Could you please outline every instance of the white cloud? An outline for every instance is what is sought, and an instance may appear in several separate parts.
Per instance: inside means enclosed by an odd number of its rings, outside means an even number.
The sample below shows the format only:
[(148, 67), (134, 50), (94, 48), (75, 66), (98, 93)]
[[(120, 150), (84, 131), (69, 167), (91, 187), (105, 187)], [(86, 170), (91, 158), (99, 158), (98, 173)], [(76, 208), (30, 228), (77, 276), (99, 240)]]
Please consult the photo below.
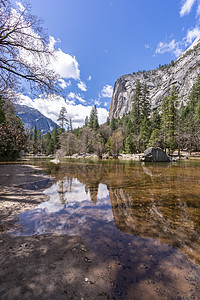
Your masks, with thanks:
[(195, 39), (200, 35), (200, 28), (196, 27), (195, 28), (188, 30), (186, 38), (186, 43), (187, 45), (192, 43), (194, 40)]
[(75, 99), (71, 100), (66, 99), (66, 104), (71, 105), (76, 105), (76, 103)]
[(107, 107), (109, 103), (108, 102), (104, 102), (104, 106)]
[(177, 44), (176, 46), (176, 43), (174, 39), (172, 40), (168, 43), (159, 42), (158, 47), (157, 45), (156, 53), (162, 54), (168, 52), (173, 52), (176, 48)]
[(104, 86), (101, 92), (101, 96), (104, 97), (111, 98), (112, 96), (113, 91), (113, 87), (111, 85), (108, 85)]
[(65, 53), (60, 49), (56, 50), (55, 51), (55, 56), (51, 58), (51, 62), (50, 67), (52, 69), (63, 78), (68, 79), (72, 79), (79, 80), (80, 78), (80, 74), (79, 65), (74, 55), (74, 57), (73, 57), (68, 54)]
[(171, 41), (167, 43), (161, 42), (158, 43), (155, 53), (159, 54), (163, 54), (169, 52), (173, 53), (176, 57), (179, 57), (183, 51), (184, 49), (183, 50), (184, 43), (182, 42), (175, 41), (174, 39), (172, 40)]
[(88, 78), (88, 82), (89, 81), (92, 79), (91, 74)]
[(197, 13), (197, 18), (200, 14), (200, 4), (198, 4), (197, 10), (196, 15)]
[(77, 84), (77, 85), (79, 89), (80, 89), (85, 92), (86, 90), (87, 92), (87, 87), (85, 83), (81, 81)]
[[(67, 111), (67, 117), (72, 119), (73, 127), (74, 128), (80, 127), (84, 125), (86, 116), (89, 116), (92, 108), (92, 106), (84, 106), (81, 104), (77, 105), (76, 106), (74, 101), (65, 100), (63, 97), (54, 95), (50, 95), (49, 94), (47, 98), (37, 98), (33, 100), (27, 96), (20, 94), (19, 97), (21, 99), (20, 104), (26, 105), (33, 108), (37, 109), (43, 114), (47, 117), (51, 119), (55, 122), (57, 122), (57, 121), (61, 107), (65, 107)], [(104, 108), (98, 108), (98, 113), (99, 123), (101, 124), (106, 122), (108, 115), (108, 111)]]
[(197, 0), (185, 0), (181, 8), (180, 12), (180, 16), (182, 17), (190, 13), (191, 10), (193, 6), (196, 1)]
[(66, 86), (69, 87), (73, 84), (72, 83), (70, 80), (67, 82), (66, 81)]
[(67, 82), (66, 84), (65, 80), (61, 79), (59, 79), (59, 83), (61, 88), (64, 89), (67, 87)]
[(94, 103), (96, 106), (100, 106), (101, 104), (100, 97), (99, 99), (95, 99), (94, 102)]
[[(174, 39), (168, 42), (159, 42), (156, 49), (155, 53), (162, 54), (169, 52), (173, 53), (177, 58), (179, 56), (185, 51), (186, 47), (190, 46), (194, 41), (200, 34), (200, 29), (199, 25), (200, 19), (199, 20), (200, 14), (200, 0), (183, 0), (182, 3), (180, 11), (180, 16), (182, 17), (190, 13), (195, 3), (198, 4), (196, 10), (196, 17), (198, 17), (197, 23), (195, 27), (189, 29), (183, 38), (179, 41), (177, 41)], [(182, 28), (182, 32), (186, 31), (185, 28)]]
[(65, 53), (59, 48), (60, 49), (55, 49), (55, 45), (57, 41), (56, 41), (54, 37), (50, 36), (49, 46), (50, 50), (54, 51), (55, 54), (54, 57), (51, 57), (50, 64), (50, 68), (52, 69), (63, 78), (68, 79), (73, 78), (71, 79), (79, 80), (80, 78), (80, 74), (79, 65), (75, 57), (76, 56), (72, 57), (71, 55)]
[(149, 49), (150, 47), (150, 45), (149, 44), (145, 44), (145, 49)]
[(81, 103), (85, 103), (86, 102), (81, 96), (78, 92), (78, 94), (76, 94), (72, 92), (70, 92), (67, 97), (70, 99), (77, 100), (81, 102)]
[(163, 43), (165, 42), (159, 42), (156, 49), (155, 53), (159, 54), (163, 54), (167, 52), (171, 52), (172, 53), (177, 57), (179, 57), (185, 49), (187, 47), (193, 43), (196, 38), (200, 35), (200, 28), (198, 27), (193, 28), (188, 30), (186, 36), (180, 41), (175, 41), (175, 39), (173, 39), (169, 42)]

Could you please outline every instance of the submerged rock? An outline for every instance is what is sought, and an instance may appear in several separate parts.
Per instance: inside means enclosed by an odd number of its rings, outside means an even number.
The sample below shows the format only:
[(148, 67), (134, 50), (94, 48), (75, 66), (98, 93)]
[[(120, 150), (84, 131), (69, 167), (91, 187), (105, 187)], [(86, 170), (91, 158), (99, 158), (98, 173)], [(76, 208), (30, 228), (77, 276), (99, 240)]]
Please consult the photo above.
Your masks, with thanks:
[(142, 160), (146, 162), (170, 162), (171, 160), (170, 158), (161, 148), (157, 147), (150, 147), (144, 151), (144, 156), (143, 154)]

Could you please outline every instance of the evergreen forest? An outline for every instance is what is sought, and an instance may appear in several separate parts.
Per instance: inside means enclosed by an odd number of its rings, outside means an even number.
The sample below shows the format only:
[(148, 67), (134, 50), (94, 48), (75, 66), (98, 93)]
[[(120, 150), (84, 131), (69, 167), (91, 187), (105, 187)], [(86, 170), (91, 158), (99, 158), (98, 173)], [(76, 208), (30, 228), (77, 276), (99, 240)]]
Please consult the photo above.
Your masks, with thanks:
[(172, 85), (169, 95), (163, 98), (159, 107), (152, 109), (148, 95), (149, 93), (146, 84), (142, 85), (138, 80), (132, 100), (132, 111), (128, 114), (120, 119), (108, 118), (105, 124), (99, 125), (97, 108), (94, 106), (91, 111), (90, 116), (86, 117), (85, 124), (82, 128), (73, 129), (73, 120), (68, 120), (66, 108), (62, 108), (59, 115), (58, 120), (59, 126), (55, 125), (54, 130), (43, 135), (37, 130), (36, 125), (30, 132), (26, 132), (20, 119), (15, 114), (11, 102), (5, 102), (0, 98), (0, 133), (1, 137), (0, 142), (0, 154), (1, 160), (9, 160), (18, 158), (21, 152), (29, 154), (37, 154), (50, 155), (56, 152), (63, 156), (70, 156), (77, 153), (78, 154), (94, 153), (100, 158), (105, 153), (117, 158), (120, 153), (132, 154), (135, 153), (141, 153), (147, 148), (152, 146), (161, 148), (169, 154), (173, 154), (174, 150), (178, 150), (179, 154), (181, 150), (194, 151), (200, 151), (200, 74), (196, 82), (193, 86), (188, 99), (187, 103), (183, 103), (178, 97), (178, 91), (176, 87)]

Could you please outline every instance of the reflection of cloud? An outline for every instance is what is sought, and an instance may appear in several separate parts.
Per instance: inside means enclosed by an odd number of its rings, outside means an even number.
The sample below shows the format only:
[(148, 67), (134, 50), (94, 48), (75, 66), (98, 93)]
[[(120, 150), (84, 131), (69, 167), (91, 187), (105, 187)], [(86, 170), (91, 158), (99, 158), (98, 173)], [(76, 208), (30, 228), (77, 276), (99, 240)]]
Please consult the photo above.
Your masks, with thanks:
[[(48, 213), (53, 213), (58, 212), (65, 208), (71, 210), (69, 211), (75, 212), (75, 208), (72, 207), (76, 206), (77, 208), (77, 203), (84, 207), (84, 202), (87, 202), (86, 206), (93, 206), (90, 195), (91, 194), (86, 192), (85, 185), (80, 182), (76, 178), (72, 178), (70, 182), (66, 179), (61, 183), (60, 181), (53, 185), (49, 188), (43, 192), (50, 197), (49, 201), (39, 204), (38, 208), (44, 209)], [(98, 191), (98, 196), (97, 194), (98, 201), (96, 206), (100, 206), (105, 205), (108, 201), (109, 192), (105, 184), (99, 184)], [(61, 197), (63, 202), (61, 204)]]
[(54, 212), (54, 213), (59, 211), (61, 210), (68, 205), (72, 206), (77, 202), (90, 201), (90, 195), (85, 193), (85, 187), (86, 186), (81, 183), (75, 178), (72, 179), (72, 180), (70, 193), (69, 191), (68, 193), (68, 182), (66, 179), (63, 183), (63, 187), (64, 191), (62, 195), (64, 200), (65, 204), (61, 204), (60, 193), (60, 182), (57, 183), (53, 185), (49, 188), (44, 191), (46, 195), (50, 196), (50, 200), (42, 203), (37, 207), (45, 209), (46, 212), (50, 213)]
[(52, 186), (44, 191), (44, 195), (45, 194), (49, 196), (50, 196), (50, 200), (46, 202), (39, 204), (38, 208), (45, 209), (46, 212), (50, 213), (54, 213), (59, 211), (63, 209), (64, 207), (64, 206), (60, 201), (59, 195), (58, 192), (58, 184), (53, 184)]
[(106, 185), (105, 184), (101, 184), (100, 182), (98, 189), (98, 197), (97, 195), (98, 199), (102, 199), (107, 198), (108, 195), (109, 197), (109, 192)]

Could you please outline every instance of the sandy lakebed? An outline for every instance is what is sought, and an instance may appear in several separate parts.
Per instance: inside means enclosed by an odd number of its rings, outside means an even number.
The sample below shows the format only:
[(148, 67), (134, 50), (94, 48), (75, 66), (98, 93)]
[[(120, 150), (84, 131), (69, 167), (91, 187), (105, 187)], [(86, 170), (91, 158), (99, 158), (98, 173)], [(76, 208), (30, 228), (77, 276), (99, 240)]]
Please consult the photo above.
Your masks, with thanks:
[[(14, 226), (19, 214), (27, 210), (33, 209), (40, 203), (49, 199), (42, 191), (42, 188), (35, 190), (21, 188), (22, 184), (36, 184), (50, 177), (39, 172), (39, 168), (27, 165), (17, 164), (8, 165), (0, 165), (0, 245), (0, 299), (83, 299), (137, 299), (200, 299), (200, 271), (197, 265), (190, 261), (183, 261), (185, 257), (178, 253), (172, 258), (162, 259), (162, 263), (157, 262), (155, 270), (151, 270), (155, 264), (153, 258), (157, 248), (152, 248), (152, 256), (144, 263), (145, 250), (138, 244), (135, 249), (135, 265), (131, 270), (115, 259), (106, 260), (92, 252), (89, 245), (80, 237), (55, 234), (48, 234), (28, 236), (14, 236), (7, 233), (8, 229)], [(126, 283), (125, 276), (133, 278)]]

